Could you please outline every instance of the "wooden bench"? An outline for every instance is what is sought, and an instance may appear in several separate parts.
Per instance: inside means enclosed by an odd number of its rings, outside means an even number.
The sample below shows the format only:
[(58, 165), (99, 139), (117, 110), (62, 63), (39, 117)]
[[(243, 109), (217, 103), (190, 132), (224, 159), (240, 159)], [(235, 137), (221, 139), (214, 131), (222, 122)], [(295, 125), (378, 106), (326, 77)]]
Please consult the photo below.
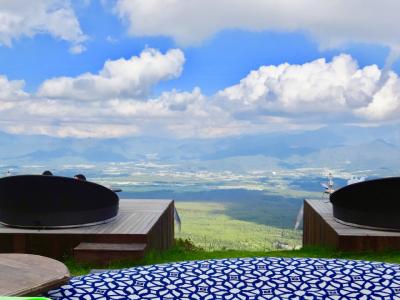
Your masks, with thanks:
[(27, 254), (0, 254), (0, 296), (34, 296), (51, 289), (62, 285), (68, 282), (70, 274), (66, 266), (62, 263), (56, 260), (42, 256)]

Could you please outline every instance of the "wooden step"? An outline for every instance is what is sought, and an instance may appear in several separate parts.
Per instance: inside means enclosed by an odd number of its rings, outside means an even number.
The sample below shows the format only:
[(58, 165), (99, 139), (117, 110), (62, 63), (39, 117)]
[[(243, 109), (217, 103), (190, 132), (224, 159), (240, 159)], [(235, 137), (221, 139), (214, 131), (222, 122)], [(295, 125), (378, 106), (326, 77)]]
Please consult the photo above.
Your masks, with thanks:
[(99, 265), (106, 265), (113, 261), (124, 260), (138, 260), (143, 258), (148, 244), (140, 243), (131, 243), (127, 244), (119, 243), (91, 243), (83, 242), (76, 246), (73, 251), (75, 260), (79, 262), (92, 263)]

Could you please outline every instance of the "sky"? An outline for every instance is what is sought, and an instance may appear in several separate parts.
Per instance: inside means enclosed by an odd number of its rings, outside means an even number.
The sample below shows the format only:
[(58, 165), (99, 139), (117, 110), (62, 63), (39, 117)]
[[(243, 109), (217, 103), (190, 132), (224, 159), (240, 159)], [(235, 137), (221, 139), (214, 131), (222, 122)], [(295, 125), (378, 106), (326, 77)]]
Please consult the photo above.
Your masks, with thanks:
[(15, 134), (41, 134), (58, 137), (99, 138), (134, 136), (158, 136), (176, 138), (212, 138), (280, 131), (305, 130), (338, 124), (343, 125), (377, 126), (400, 122), (400, 31), (397, 20), (400, 2), (396, 0), (296, 0), (44, 0), (0, 0), (0, 131)]

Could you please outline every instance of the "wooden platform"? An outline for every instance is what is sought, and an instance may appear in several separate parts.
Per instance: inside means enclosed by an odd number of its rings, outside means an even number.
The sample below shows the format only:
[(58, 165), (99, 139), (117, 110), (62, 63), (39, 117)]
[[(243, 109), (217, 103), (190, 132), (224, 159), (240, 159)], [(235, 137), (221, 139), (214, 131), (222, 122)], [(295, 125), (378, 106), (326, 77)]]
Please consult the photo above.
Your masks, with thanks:
[(345, 225), (336, 221), (333, 216), (331, 203), (325, 200), (304, 200), (303, 245), (319, 245), (326, 246), (345, 251), (372, 251), (395, 250), (400, 250), (400, 232), (374, 230)]
[(29, 253), (42, 255), (58, 259), (62, 259), (67, 255), (72, 255), (75, 247), (82, 243), (99, 243), (122, 244), (130, 244), (137, 243), (146, 245), (146, 249), (158, 249), (162, 250), (167, 249), (173, 245), (174, 241), (174, 204), (173, 200), (169, 200), (126, 199), (120, 201), (119, 213), (116, 219), (109, 223), (93, 226), (75, 228), (44, 230), (12, 228), (0, 225), (0, 252)]
[(34, 296), (48, 290), (59, 286), (66, 283), (69, 278), (69, 272), (65, 265), (56, 260), (41, 256), (24, 254), (0, 254), (0, 296)]

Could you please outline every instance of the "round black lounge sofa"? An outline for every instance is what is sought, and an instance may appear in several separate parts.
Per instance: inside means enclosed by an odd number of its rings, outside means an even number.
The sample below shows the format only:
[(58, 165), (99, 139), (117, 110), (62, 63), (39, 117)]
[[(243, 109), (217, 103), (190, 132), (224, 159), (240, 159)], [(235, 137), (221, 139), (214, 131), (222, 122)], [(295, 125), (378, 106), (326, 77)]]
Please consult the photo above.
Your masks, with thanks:
[(76, 227), (92, 225), (107, 222), (115, 218), (118, 213), (119, 199), (115, 192), (101, 185), (91, 182), (79, 180), (72, 178), (57, 176), (31, 175), (19, 175), (0, 178), (0, 222), (4, 225), (15, 227), (36, 228), (57, 228)]
[(361, 227), (384, 230), (400, 230), (400, 177), (392, 177), (390, 178), (376, 179), (357, 183), (349, 185), (338, 190), (331, 194), (330, 199), (333, 206), (333, 216), (340, 222)]

